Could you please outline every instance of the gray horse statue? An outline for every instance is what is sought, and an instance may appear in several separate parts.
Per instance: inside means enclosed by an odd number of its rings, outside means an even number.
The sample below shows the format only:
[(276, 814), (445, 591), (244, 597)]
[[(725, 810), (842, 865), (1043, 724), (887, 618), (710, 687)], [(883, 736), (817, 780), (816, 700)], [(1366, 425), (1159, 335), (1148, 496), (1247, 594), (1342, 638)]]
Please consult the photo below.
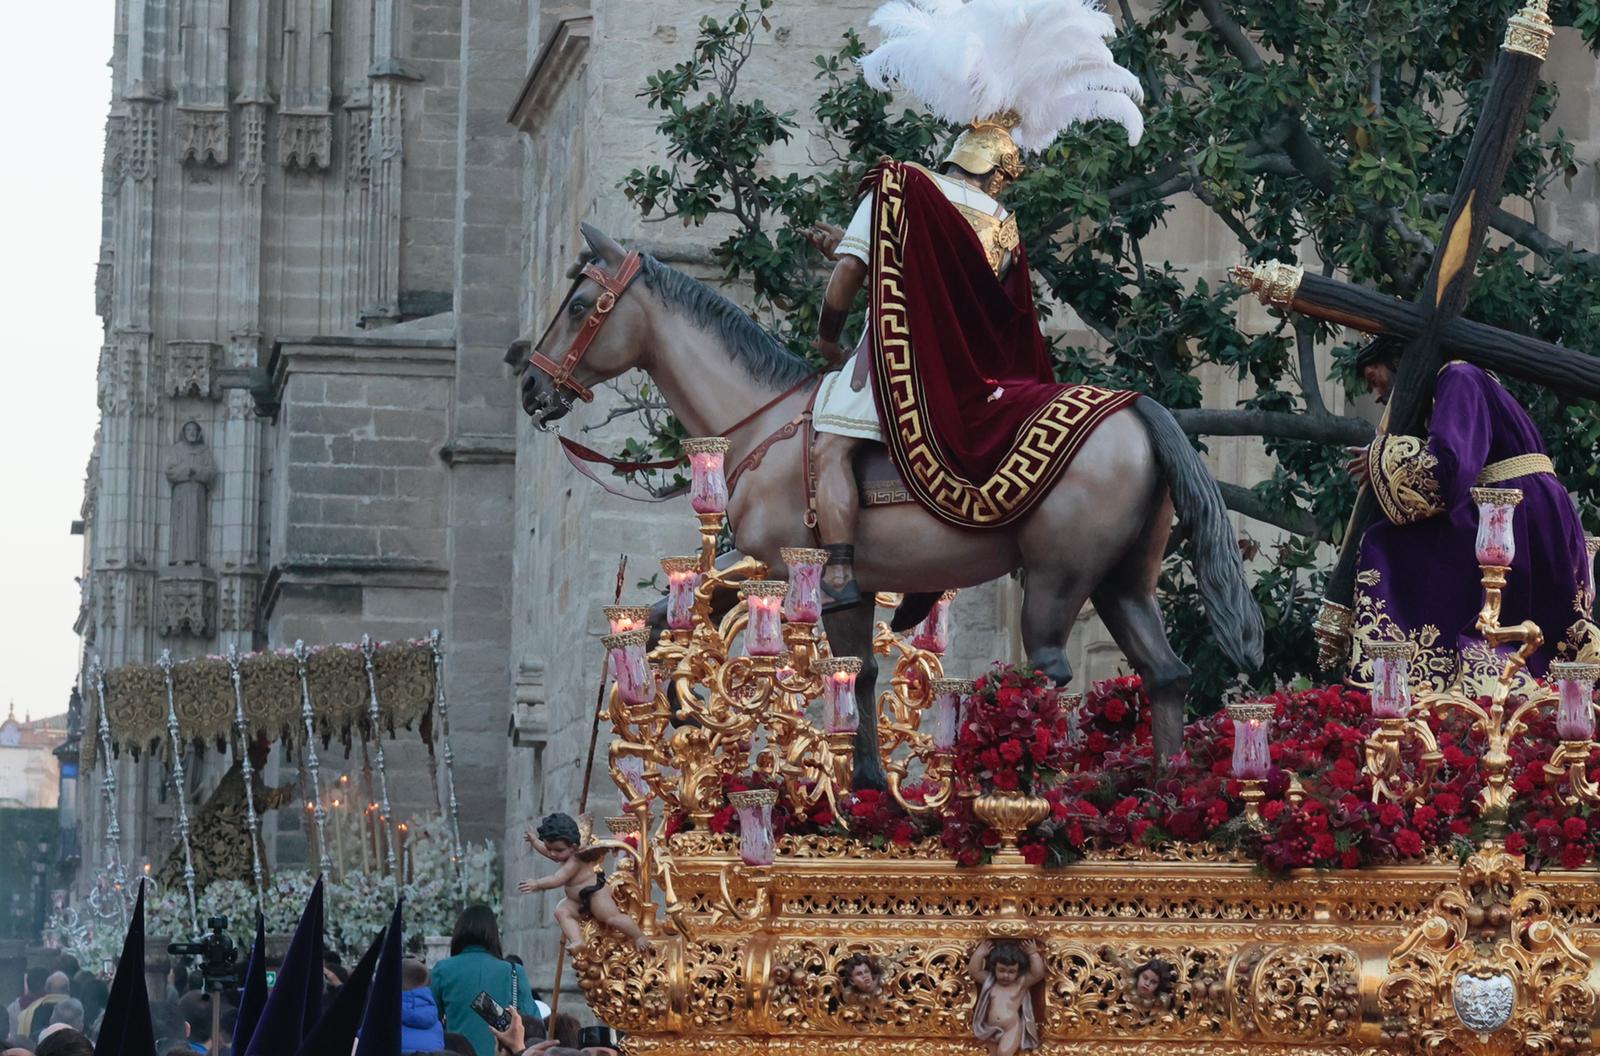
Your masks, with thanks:
[[(1089, 601), (1140, 676), (1152, 700), (1154, 744), (1162, 759), (1181, 751), (1189, 670), (1167, 641), (1155, 592), (1175, 515), (1188, 540), (1200, 590), (1216, 640), (1239, 668), (1255, 670), (1263, 660), (1263, 620), (1245, 579), (1240, 551), (1217, 485), (1169, 411), (1147, 397), (1105, 419), (1033, 512), (1011, 526), (979, 532), (948, 526), (913, 502), (867, 507), (861, 512), (855, 570), (863, 591), (926, 594), (973, 586), (1020, 569), (1024, 590), (1021, 631), (1029, 662), (1064, 686), (1072, 678), (1064, 642), (1083, 604)], [(731, 467), (779, 434), (806, 406), (810, 364), (792, 354), (737, 306), (707, 286), (584, 225), (592, 257), (521, 370), (521, 404), (540, 427), (549, 429), (596, 386), (632, 370), (644, 370), (691, 436), (729, 435)], [(779, 549), (815, 545), (806, 521), (805, 459), (800, 440), (778, 439), (734, 485), (727, 512), (737, 549), (785, 574)], [(863, 657), (854, 786), (884, 788), (878, 744), (871, 645), (873, 609), (866, 604), (825, 616), (825, 627), (835, 654)]]

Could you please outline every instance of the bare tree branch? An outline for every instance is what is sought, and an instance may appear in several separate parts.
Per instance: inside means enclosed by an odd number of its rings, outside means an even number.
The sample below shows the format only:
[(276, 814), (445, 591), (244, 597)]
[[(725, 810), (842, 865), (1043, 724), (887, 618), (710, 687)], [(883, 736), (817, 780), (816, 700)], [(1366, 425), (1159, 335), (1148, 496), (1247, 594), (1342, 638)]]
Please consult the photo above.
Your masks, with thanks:
[(1172, 410), (1173, 415), (1187, 434), (1207, 436), (1257, 436), (1351, 446), (1363, 445), (1370, 442), (1374, 434), (1373, 426), (1363, 419), (1325, 414), (1316, 415), (1303, 413), (1252, 409), (1220, 409), (1199, 408)]
[(1318, 526), (1312, 513), (1296, 507), (1286, 507), (1268, 503), (1248, 489), (1236, 484), (1218, 481), (1218, 485), (1227, 508), (1258, 521), (1278, 527), (1295, 534), (1327, 540), (1330, 533)]

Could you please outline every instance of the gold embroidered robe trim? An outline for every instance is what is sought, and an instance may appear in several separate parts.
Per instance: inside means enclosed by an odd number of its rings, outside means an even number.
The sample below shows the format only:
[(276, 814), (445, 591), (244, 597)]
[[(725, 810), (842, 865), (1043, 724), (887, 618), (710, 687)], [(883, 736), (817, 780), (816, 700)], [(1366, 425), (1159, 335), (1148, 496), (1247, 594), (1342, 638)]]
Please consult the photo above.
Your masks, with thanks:
[(1444, 512), (1440, 483), (1435, 474), (1439, 462), (1422, 438), (1404, 435), (1383, 435), (1374, 440), (1368, 450), (1368, 468), (1370, 485), (1387, 519), (1398, 525), (1410, 524)]

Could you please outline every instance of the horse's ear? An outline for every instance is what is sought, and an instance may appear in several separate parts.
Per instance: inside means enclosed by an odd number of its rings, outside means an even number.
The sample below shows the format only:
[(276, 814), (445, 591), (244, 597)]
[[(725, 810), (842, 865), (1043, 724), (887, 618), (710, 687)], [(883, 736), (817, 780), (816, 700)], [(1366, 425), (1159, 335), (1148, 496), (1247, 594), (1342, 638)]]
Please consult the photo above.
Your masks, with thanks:
[(626, 254), (622, 246), (599, 229), (588, 223), (581, 223), (581, 232), (589, 248), (604, 264), (608, 269), (615, 270), (621, 263)]

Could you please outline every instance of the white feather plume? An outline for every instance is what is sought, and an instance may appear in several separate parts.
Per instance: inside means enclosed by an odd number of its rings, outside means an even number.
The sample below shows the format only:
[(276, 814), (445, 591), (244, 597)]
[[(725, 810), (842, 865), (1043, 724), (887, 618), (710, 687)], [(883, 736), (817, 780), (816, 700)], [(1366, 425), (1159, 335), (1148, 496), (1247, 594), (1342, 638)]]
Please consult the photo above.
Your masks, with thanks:
[(1091, 0), (892, 0), (879, 8), (869, 23), (883, 34), (883, 42), (862, 60), (863, 75), (874, 87), (903, 89), (921, 100), (936, 116), (963, 125), (1012, 109), (1022, 118), (1012, 136), (1022, 149), (1042, 150), (1071, 124), (1105, 119), (1124, 126), (1133, 144), (1143, 135), (1142, 89), (1134, 74), (1117, 64), (1105, 42), (1116, 32), (1112, 19)]

